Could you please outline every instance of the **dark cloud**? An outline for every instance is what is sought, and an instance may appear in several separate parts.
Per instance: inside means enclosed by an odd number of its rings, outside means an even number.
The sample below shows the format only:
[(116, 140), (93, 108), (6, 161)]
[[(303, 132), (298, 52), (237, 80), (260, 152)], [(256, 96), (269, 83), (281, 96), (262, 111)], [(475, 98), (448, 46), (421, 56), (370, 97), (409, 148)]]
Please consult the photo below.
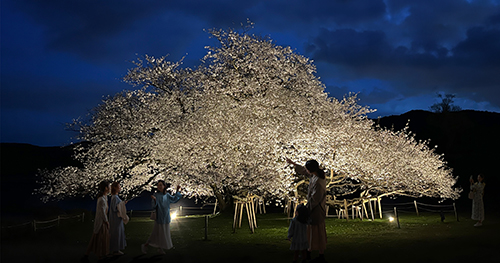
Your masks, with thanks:
[(85, 59), (96, 61), (105, 62), (116, 57), (130, 57), (129, 53), (134, 50), (139, 51), (149, 50), (144, 53), (158, 53), (162, 50), (162, 55), (177, 53), (177, 58), (187, 51), (179, 49), (195, 39), (197, 35), (204, 34), (203, 29), (207, 28), (231, 25), (237, 26), (247, 18), (244, 11), (252, 1), (152, 1), (147, 3), (139, 1), (122, 1), (118, 3), (114, 1), (77, 1), (55, 0), (51, 1), (21, 0), (13, 3), (17, 8), (31, 17), (35, 23), (45, 28), (47, 40), (47, 48), (76, 54)]
[(306, 46), (305, 51), (312, 54), (314, 59), (320, 61), (327, 61), (336, 64), (342, 64), (351, 67), (364, 67), (375, 64), (379, 64), (381, 60), (385, 60), (389, 58), (389, 53), (392, 49), (386, 40), (385, 34), (381, 31), (368, 31), (358, 32), (353, 29), (342, 29), (331, 31), (324, 28), (317, 37), (310, 43)]
[[(144, 19), (155, 18), (168, 6), (166, 2), (159, 1), (146, 4), (135, 1), (121, 1), (119, 5), (113, 1), (46, 1), (23, 0), (14, 2), (18, 9), (30, 16), (34, 23), (45, 29), (46, 48), (53, 50), (72, 53), (91, 61), (108, 63), (120, 57), (122, 61), (126, 58), (130, 58), (130, 52), (139, 51), (137, 46), (146, 46), (150, 43), (164, 42), (175, 40), (157, 36), (175, 36), (177, 40), (183, 38), (181, 34), (171, 29), (172, 21), (160, 21), (156, 24), (154, 23), (143, 32), (135, 26)], [(155, 28), (157, 32), (151, 32), (148, 28)], [(162, 25), (160, 29), (157, 24)], [(183, 32), (190, 32), (189, 29)]]
[(496, 15), (484, 20), (490, 23), (485, 25), (471, 27), (467, 29), (463, 40), (457, 42), (451, 48), (447, 48), (442, 39), (431, 37), (414, 37), (408, 46), (396, 44), (390, 41), (387, 33), (380, 30), (370, 30), (340, 29), (330, 30), (324, 29), (305, 46), (306, 53), (311, 55), (316, 61), (320, 61), (332, 68), (337, 69), (333, 72), (343, 72), (342, 76), (347, 80), (363, 78), (371, 78), (384, 80), (392, 83), (391, 87), (397, 89), (403, 96), (414, 96), (441, 90), (448, 92), (465, 92), (471, 90), (479, 94), (476, 99), (491, 101), (492, 105), (500, 106), (500, 73), (500, 31), (496, 26)]
[(360, 92), (359, 96), (358, 96), (363, 103), (371, 105), (374, 104), (381, 104), (398, 98), (399, 94), (395, 92), (387, 90), (376, 86), (364, 92), (365, 91)]
[(500, 29), (488, 29), (485, 27), (472, 27), (467, 32), (467, 38), (452, 49), (453, 57), (458, 65), (469, 65), (476, 68), (482, 69), (491, 67), (498, 69), (500, 68)]
[(485, 24), (488, 26), (499, 26), (500, 24), (500, 11), (499, 13), (492, 15), (486, 19)]
[(386, 11), (386, 7), (384, 1), (380, 0), (374, 0), (352, 1), (347, 0), (341, 1), (326, 1), (316, 2), (296, 0), (282, 0), (280, 1), (262, 1), (259, 7), (259, 11), (265, 10), (266, 13), (272, 14), (272, 16), (263, 16), (259, 19), (267, 18), (276, 22), (266, 20), (267, 24), (271, 24), (281, 29), (288, 27), (293, 27), (299, 24), (304, 24), (316, 26), (324, 26), (328, 25), (337, 26), (358, 26), (364, 23), (368, 23), (383, 18)]
[(67, 130), (66, 123), (71, 122), (72, 118), (64, 113), (49, 113), (41, 111), (19, 110), (6, 110), (2, 109), (1, 114), (1, 128), (2, 126), (1, 139), (1, 143), (26, 143), (41, 146), (64, 146), (76, 141), (75, 139), (78, 134), (76, 132)]
[(204, 1), (145, 1), (125, 0), (119, 1), (3, 0), (1, 10), (1, 59), (2, 141), (14, 141), (17, 133), (20, 141), (43, 145), (51, 145), (70, 141), (63, 131), (64, 123), (85, 114), (106, 95), (111, 95), (123, 89), (133, 88), (119, 81), (133, 65), (129, 62), (145, 54), (156, 56), (170, 55), (169, 60), (178, 60), (185, 55), (185, 66), (195, 66), (206, 51), (203, 46), (216, 44), (203, 29), (214, 28), (238, 28), (249, 19), (256, 24), (251, 33), (271, 36), (278, 45), (289, 45), (298, 52), (314, 60), (319, 74), (331, 96), (339, 98), (350, 92), (359, 93), (360, 103), (378, 109), (378, 116), (400, 114), (412, 109), (428, 109), (438, 92), (453, 93), (461, 107), (483, 110), (500, 111), (500, 4), (496, 1), (479, 0), (467, 1), (446, 0), (438, 1), (416, 0), (364, 0), (350, 1), (256, 0), (238, 1), (224, 0)]
[(27, 78), (23, 75), (11, 75), (3, 76), (1, 81), (2, 89), (2, 95), (1, 100), (2, 110), (23, 110), (44, 112), (48, 114), (61, 114), (61, 109), (65, 109), (64, 114), (73, 118), (86, 114), (92, 108), (98, 105), (104, 97), (113, 94), (122, 89), (128, 87), (124, 83), (109, 81), (94, 82), (94, 81), (75, 83), (66, 81), (52, 77), (47, 77)]
[(340, 86), (328, 85), (327, 87), (326, 85), (325, 92), (327, 92), (328, 93), (330, 97), (332, 97), (336, 98), (340, 100), (341, 99), (347, 94), (350, 92), (349, 87), (344, 86)]

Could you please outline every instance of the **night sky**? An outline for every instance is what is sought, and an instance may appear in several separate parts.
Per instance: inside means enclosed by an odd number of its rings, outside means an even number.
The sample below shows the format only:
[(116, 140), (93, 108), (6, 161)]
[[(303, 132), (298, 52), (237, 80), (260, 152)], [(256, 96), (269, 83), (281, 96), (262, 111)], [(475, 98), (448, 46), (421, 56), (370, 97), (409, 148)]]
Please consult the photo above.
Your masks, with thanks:
[(436, 93), (451, 93), (456, 95), (455, 104), (465, 109), (500, 112), (500, 1), (450, 0), (423, 0), (299, 1), (295, 0), (195, 1), (127, 1), (1, 0), (1, 142), (28, 143), (41, 146), (61, 146), (74, 142), (75, 133), (65, 130), (65, 124), (80, 116), (84, 116), (105, 97), (133, 87), (120, 80), (134, 65), (130, 62), (144, 55), (161, 56), (169, 54), (170, 60), (176, 61), (185, 56), (184, 65), (190, 67), (196, 66), (205, 53), (205, 46), (216, 44), (203, 29), (214, 28), (239, 28), (248, 19), (256, 24), (251, 33), (271, 37), (278, 45), (290, 46), (299, 53), (314, 60), (318, 70), (317, 74), (325, 84), (330, 95), (339, 98), (349, 92), (359, 93), (359, 103), (378, 110), (369, 117), (398, 115), (414, 109), (427, 109), (437, 101)]

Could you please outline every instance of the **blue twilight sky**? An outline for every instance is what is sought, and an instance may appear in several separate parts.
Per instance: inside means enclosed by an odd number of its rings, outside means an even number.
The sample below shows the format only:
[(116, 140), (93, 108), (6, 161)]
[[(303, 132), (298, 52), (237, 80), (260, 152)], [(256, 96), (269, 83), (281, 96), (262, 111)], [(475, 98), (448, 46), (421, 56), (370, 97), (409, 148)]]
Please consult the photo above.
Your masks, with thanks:
[(321, 78), (331, 96), (340, 97), (349, 92), (359, 92), (360, 104), (377, 109), (370, 117), (402, 114), (413, 109), (427, 109), (435, 102), (437, 92), (456, 94), (456, 104), (466, 109), (500, 112), (500, 0), (320, 0), (257, 0), (235, 1), (226, 0), (198, 1), (106, 0), (1, 0), (1, 142), (28, 143), (41, 146), (61, 146), (71, 143), (75, 134), (65, 130), (65, 124), (86, 114), (106, 96), (132, 87), (120, 80), (133, 65), (131, 61), (143, 55), (163, 56), (169, 54), (171, 60), (176, 61), (186, 55), (184, 66), (195, 66), (205, 53), (205, 46), (215, 44), (204, 30), (211, 28), (237, 28), (248, 19), (255, 23), (252, 33), (270, 36), (278, 45), (290, 46), (299, 53), (314, 60)]

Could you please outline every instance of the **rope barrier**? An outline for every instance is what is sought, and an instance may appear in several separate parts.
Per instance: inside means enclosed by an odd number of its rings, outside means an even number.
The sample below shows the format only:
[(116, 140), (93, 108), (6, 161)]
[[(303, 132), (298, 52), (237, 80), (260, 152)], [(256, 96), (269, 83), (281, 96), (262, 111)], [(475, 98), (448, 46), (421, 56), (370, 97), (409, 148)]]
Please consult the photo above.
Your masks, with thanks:
[(70, 216), (66, 216), (62, 215), (64, 216), (60, 216), (60, 219), (68, 219), (79, 218), (82, 216), (80, 215)]
[(402, 203), (398, 204), (382, 204), (382, 206), (392, 207), (397, 206), (397, 207), (406, 206), (412, 206), (413, 208), (414, 203)]
[(37, 224), (42, 224), (54, 222), (59, 220), (59, 218), (56, 218), (56, 219), (45, 221), (35, 221), (37, 220), (33, 221)]
[(207, 210), (210, 208), (198, 207), (184, 207), (183, 205), (182, 209), (185, 210), (201, 210), (205, 209)]
[[(200, 217), (199, 213), (189, 215), (188, 213), (191, 213), (189, 211), (195, 211), (195, 212), (202, 211), (211, 211), (215, 210), (209, 206), (212, 206), (216, 203), (211, 203), (207, 204), (202, 205), (204, 206), (194, 207), (179, 206), (177, 207), (171, 207), (170, 211), (176, 211), (178, 212), (177, 217), (183, 216), (182, 217), (195, 215)], [(126, 212), (131, 216), (132, 214), (136, 215), (140, 217), (147, 216), (149, 216), (152, 211), (153, 210), (130, 210)], [(215, 214), (215, 211), (210, 213), (211, 214)], [(186, 213), (184, 212), (185, 210), (189, 210), (185, 212), (188, 212)], [(206, 214), (202, 214), (201, 216), (203, 216)]]
[[(84, 215), (85, 214), (80, 214), (82, 215), (77, 215), (71, 216), (61, 215), (54, 219), (42, 221), (35, 220), (15, 225), (7, 226), (3, 226), (2, 229), (8, 229), (26, 226), (27, 225), (32, 225), (34, 231), (46, 229), (59, 225), (61, 220), (64, 220), (77, 218), (81, 218), (83, 223)], [(50, 224), (50, 223), (54, 223), (51, 225), (40, 226), (38, 225)]]
[(454, 212), (454, 210), (434, 210), (423, 208), (419, 208), (425, 211), (438, 213), (443, 212)]
[[(394, 203), (390, 202), (383, 204), (380, 202), (380, 198), (373, 198), (368, 201), (363, 201), (361, 205), (355, 205), (351, 203), (347, 205), (346, 199), (343, 200), (344, 204), (341, 208), (336, 210), (336, 216), (331, 216), (348, 220), (350, 218), (354, 219), (359, 217), (362, 221), (365, 217), (370, 220), (370, 214), (372, 221), (375, 216), (382, 218), (383, 216), (394, 215), (393, 207), (397, 209), (400, 213), (407, 213), (405, 214), (415, 213), (419, 217), (419, 210), (434, 213), (454, 213), (456, 220), (459, 221), (459, 219), (455, 203), (449, 204), (441, 204), (437, 205), (418, 202), (415, 200), (412, 202), (406, 202)], [(369, 203), (369, 206), (365, 207), (365, 203)], [(371, 201), (375, 201), (373, 207)], [(377, 200), (378, 206), (375, 202)], [(328, 214), (327, 217), (330, 217)]]
[(436, 207), (453, 207), (453, 204), (449, 205), (434, 205), (428, 204), (417, 202), (416, 202), (417, 204), (422, 205)]
[(35, 231), (37, 230), (41, 230), (51, 228), (57, 225), (49, 225), (51, 226), (41, 227), (37, 227)]
[(416, 213), (413, 211), (408, 211), (402, 210), (399, 208), (398, 207), (398, 212), (401, 213)]
[(31, 225), (33, 223), (30, 221), (27, 222), (15, 225), (1, 227), (4, 228), (12, 228), (19, 227), (27, 225)]
[(220, 212), (215, 213), (217, 214), (213, 214), (199, 215), (187, 215), (179, 217), (177, 218), (203, 218), (207, 216), (209, 216), (209, 218), (214, 218), (218, 216), (219, 216)]

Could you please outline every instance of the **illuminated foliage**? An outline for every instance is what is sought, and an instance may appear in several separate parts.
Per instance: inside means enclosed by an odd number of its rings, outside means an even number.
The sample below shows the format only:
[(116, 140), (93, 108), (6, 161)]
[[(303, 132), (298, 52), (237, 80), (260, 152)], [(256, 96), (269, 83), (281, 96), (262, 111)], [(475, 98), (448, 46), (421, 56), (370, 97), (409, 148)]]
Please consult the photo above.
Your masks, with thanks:
[(130, 70), (123, 80), (140, 88), (133, 91), (125, 91), (108, 98), (91, 112), (86, 120), (77, 120), (71, 125), (80, 132), (80, 141), (88, 142), (77, 147), (75, 158), (82, 163), (82, 167), (65, 167), (41, 173), (43, 186), (38, 190), (45, 199), (79, 195), (93, 194), (98, 183), (104, 179), (122, 182), (122, 192), (132, 198), (151, 187), (155, 180), (164, 179), (174, 184), (181, 183), (186, 194), (193, 196), (218, 196), (223, 205), (227, 197), (249, 193), (276, 198), (290, 195), (299, 179), (285, 163), (287, 157), (299, 162), (314, 158), (327, 170), (334, 173), (330, 186), (335, 195), (340, 196), (356, 192), (361, 194), (427, 196), (443, 198), (457, 198), (460, 190), (452, 188), (456, 180), (440, 155), (435, 154), (424, 142), (417, 142), (407, 131), (396, 132), (373, 127), (373, 122), (365, 116), (374, 110), (358, 105), (356, 96), (351, 94), (340, 100), (328, 96), (311, 60), (298, 54), (288, 47), (276, 46), (270, 39), (231, 30), (208, 30), (220, 45), (216, 47), (207, 47), (207, 53), (197, 69), (181, 68), (182, 60), (174, 63), (162, 58), (146, 56), (135, 63), (136, 67)]

